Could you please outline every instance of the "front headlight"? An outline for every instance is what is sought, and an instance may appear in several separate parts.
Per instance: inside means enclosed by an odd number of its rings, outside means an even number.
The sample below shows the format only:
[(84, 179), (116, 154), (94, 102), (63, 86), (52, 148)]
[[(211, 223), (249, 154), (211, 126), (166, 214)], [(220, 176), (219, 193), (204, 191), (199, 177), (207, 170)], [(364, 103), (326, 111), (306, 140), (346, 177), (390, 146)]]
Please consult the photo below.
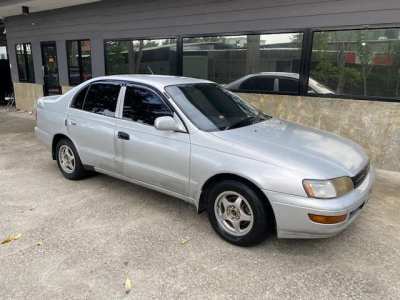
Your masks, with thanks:
[(303, 180), (303, 186), (307, 195), (311, 198), (327, 199), (340, 197), (352, 191), (354, 187), (353, 183), (350, 177), (340, 177), (335, 179), (327, 180)]

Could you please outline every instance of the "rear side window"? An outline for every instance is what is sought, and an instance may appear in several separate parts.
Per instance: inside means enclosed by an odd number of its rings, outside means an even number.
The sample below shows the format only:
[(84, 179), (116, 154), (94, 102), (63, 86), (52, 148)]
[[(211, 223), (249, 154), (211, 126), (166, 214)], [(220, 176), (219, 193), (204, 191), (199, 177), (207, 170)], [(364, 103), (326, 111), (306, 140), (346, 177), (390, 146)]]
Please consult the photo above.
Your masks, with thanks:
[(79, 91), (77, 95), (75, 96), (71, 105), (72, 108), (81, 109), (82, 109), (85, 98), (88, 88), (88, 86), (85, 87)]
[(156, 118), (164, 116), (173, 116), (170, 110), (160, 97), (160, 96), (150, 90), (143, 88), (131, 86), (127, 86), (125, 96), (123, 111), (123, 118), (129, 120), (149, 125), (153, 125)]
[(118, 99), (120, 88), (119, 83), (93, 83), (90, 87), (87, 93), (83, 106), (83, 110), (90, 112), (107, 116), (114, 117)]
[(246, 80), (241, 84), (239, 88), (240, 90), (257, 91), (273, 92), (274, 90), (274, 78), (270, 77), (262, 76), (255, 76), (257, 77), (252, 77)]

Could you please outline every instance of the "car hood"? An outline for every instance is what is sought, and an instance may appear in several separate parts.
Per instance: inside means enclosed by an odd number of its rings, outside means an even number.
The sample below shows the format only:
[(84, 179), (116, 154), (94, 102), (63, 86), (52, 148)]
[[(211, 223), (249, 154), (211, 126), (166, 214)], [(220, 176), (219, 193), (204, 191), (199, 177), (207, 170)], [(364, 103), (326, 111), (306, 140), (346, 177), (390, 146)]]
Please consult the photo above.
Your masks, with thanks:
[(236, 155), (244, 156), (287, 169), (295, 170), (308, 178), (319, 179), (328, 179), (343, 176), (354, 176), (368, 163), (368, 158), (362, 148), (355, 143), (349, 140), (321, 130), (309, 128), (290, 122), (273, 118), (262, 122), (241, 128), (210, 133), (225, 143), (224, 150)]

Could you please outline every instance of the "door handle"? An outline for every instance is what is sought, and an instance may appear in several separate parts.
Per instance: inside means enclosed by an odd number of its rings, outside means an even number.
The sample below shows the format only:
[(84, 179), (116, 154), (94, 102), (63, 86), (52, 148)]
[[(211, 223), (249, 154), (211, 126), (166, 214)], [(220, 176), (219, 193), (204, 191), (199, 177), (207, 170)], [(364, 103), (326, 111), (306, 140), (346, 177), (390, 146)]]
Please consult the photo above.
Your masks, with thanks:
[(124, 132), (119, 131), (118, 134), (118, 138), (124, 140), (129, 140), (130, 138), (129, 134), (128, 134)]
[(76, 126), (77, 124), (75, 121), (71, 120), (69, 120), (65, 119), (65, 126), (71, 125), (72, 126)]

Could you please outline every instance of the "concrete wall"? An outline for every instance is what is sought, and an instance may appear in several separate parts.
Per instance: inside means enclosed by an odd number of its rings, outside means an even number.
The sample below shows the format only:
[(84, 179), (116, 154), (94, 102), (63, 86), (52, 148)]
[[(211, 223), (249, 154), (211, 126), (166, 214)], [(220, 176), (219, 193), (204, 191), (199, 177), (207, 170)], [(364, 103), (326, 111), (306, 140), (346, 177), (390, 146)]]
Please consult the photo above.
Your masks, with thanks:
[(26, 83), (22, 83), (14, 82), (14, 91), (16, 99), (16, 108), (20, 110), (31, 112), (34, 111), (37, 99), (43, 96), (43, 86), (39, 84)]
[(400, 103), (381, 102), (360, 100), (353, 100), (331, 99), (312, 97), (274, 95), (239, 94), (245, 99), (270, 115), (309, 126), (336, 133), (341, 136), (349, 138), (362, 145), (378, 168), (395, 171), (400, 171)]

